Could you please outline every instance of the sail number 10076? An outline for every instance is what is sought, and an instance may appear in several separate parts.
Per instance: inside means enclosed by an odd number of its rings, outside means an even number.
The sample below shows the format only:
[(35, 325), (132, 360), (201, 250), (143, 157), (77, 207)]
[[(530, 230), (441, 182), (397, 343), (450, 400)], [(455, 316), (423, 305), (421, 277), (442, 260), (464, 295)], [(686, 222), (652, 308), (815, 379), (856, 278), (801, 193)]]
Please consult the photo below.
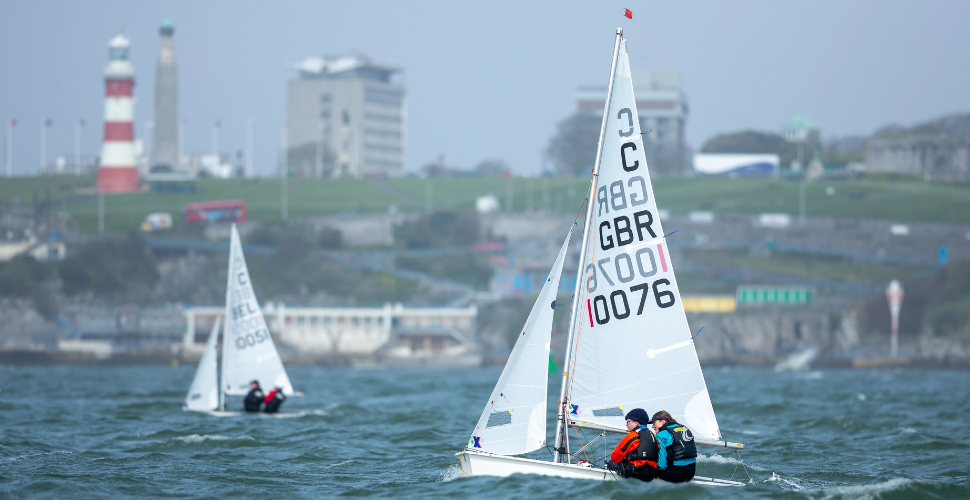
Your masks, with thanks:
[[(652, 278), (661, 270), (666, 273), (668, 268), (662, 244), (657, 244), (655, 254), (652, 247), (643, 247), (629, 253), (621, 253), (612, 258), (606, 257), (588, 265), (586, 269), (587, 277), (587, 290), (592, 296), (599, 287), (599, 280), (603, 279), (611, 287), (616, 285), (610, 275), (610, 266), (615, 271), (615, 279), (624, 285), (638, 278)], [(587, 305), (591, 328), (595, 324), (606, 324), (613, 318), (620, 320), (630, 317), (632, 311), (626, 290), (618, 288), (607, 295), (601, 294), (587, 300)], [(640, 293), (636, 315), (642, 315), (647, 296), (651, 290), (658, 308), (667, 308), (676, 304), (676, 297), (670, 290), (660, 288), (671, 285), (669, 280), (661, 278), (655, 280), (642, 282), (629, 287), (631, 294)], [(659, 270), (657, 264), (658, 256), (660, 263)]]

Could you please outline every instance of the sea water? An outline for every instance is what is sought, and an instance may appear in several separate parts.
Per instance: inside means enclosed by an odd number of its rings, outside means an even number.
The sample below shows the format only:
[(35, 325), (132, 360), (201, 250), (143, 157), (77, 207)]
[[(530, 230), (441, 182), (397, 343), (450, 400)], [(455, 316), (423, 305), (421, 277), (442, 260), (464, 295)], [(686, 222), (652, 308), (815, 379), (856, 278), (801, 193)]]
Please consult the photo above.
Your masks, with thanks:
[[(785, 372), (735, 368), (708, 368), (705, 373), (723, 437), (746, 444), (741, 463), (732, 451), (701, 449), (697, 474), (749, 482), (744, 488), (719, 488), (634, 481), (602, 482), (519, 475), (506, 478), (462, 477), (455, 453), (465, 446), (501, 368), (451, 370), (290, 367), (289, 373), (295, 387), (307, 396), (287, 399), (280, 417), (250, 415), (219, 417), (180, 410), (195, 367), (0, 367), (0, 497), (65, 498), (185, 497), (190, 498), (322, 498), (340, 496), (522, 498), (860, 498), (970, 498), (970, 372), (898, 370)], [(550, 376), (550, 442), (553, 431), (558, 377)], [(587, 457), (599, 459), (620, 437), (611, 435), (609, 443), (595, 442)], [(549, 456), (542, 449), (532, 456)]]

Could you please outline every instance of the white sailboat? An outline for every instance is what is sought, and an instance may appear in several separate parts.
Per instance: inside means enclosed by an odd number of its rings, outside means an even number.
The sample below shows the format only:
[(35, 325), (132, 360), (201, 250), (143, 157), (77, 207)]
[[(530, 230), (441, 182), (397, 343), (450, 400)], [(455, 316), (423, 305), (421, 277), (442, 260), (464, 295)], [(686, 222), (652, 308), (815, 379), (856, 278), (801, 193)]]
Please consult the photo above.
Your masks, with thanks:
[[(231, 229), (229, 265), (228, 270), (224, 336), (222, 355), (221, 385), (216, 386), (216, 347), (218, 335), (218, 321), (213, 329), (186, 401), (185, 409), (208, 412), (221, 415), (232, 415), (240, 413), (226, 411), (225, 399), (227, 395), (247, 395), (251, 381), (256, 380), (266, 391), (279, 386), (287, 397), (295, 395), (293, 388), (271, 336), (252, 286), (237, 229), (234, 224)], [(218, 394), (217, 399), (213, 405), (211, 398), (214, 390)], [(194, 394), (201, 394), (199, 398), (193, 399)]]
[[(546, 373), (519, 365), (542, 362), (515, 353), (530, 335), (549, 340), (552, 319), (544, 332), (533, 330), (519, 340), (466, 448), (458, 454), (463, 474), (504, 476), (519, 473), (606, 480), (618, 478), (605, 469), (571, 463), (599, 438), (589, 440), (571, 454), (570, 433), (580, 439), (583, 429), (626, 434), (624, 413), (639, 406), (651, 414), (663, 409), (692, 430), (697, 445), (738, 450), (744, 445), (722, 440), (683, 308), (653, 194), (640, 131), (626, 45), (621, 29), (617, 29), (605, 110), (587, 208), (578, 277), (572, 307), (553, 458), (552, 462), (513, 456), (545, 447), (545, 399), (527, 412), (530, 423), (534, 419), (544, 424), (532, 426), (518, 417), (519, 403), (498, 398), (507, 374), (521, 374), (514, 387), (546, 388)], [(743, 485), (738, 482), (695, 476), (694, 483), (717, 485)], [(541, 294), (532, 312), (543, 311), (547, 300)], [(558, 276), (563, 256), (562, 251), (551, 274)], [(492, 417), (505, 408), (511, 410), (510, 417)], [(498, 425), (490, 427), (493, 418)]]
[(200, 411), (205, 412), (217, 410), (219, 403), (218, 374), (217, 370), (218, 354), (217, 348), (221, 320), (217, 318), (211, 331), (183, 406), (183, 410)]

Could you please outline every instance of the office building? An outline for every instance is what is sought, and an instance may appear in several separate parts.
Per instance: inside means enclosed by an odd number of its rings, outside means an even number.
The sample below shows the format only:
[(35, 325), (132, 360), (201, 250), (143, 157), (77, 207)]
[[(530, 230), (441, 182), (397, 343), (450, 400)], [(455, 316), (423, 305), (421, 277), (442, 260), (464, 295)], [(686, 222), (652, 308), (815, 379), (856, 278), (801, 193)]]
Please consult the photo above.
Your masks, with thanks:
[(288, 83), (287, 105), (288, 127), (288, 156), (286, 164), (291, 175), (310, 177), (340, 177), (401, 176), (407, 171), (407, 104), (405, 86), (400, 82), (401, 70), (373, 63), (362, 54), (335, 58), (311, 57), (294, 66), (299, 75)]

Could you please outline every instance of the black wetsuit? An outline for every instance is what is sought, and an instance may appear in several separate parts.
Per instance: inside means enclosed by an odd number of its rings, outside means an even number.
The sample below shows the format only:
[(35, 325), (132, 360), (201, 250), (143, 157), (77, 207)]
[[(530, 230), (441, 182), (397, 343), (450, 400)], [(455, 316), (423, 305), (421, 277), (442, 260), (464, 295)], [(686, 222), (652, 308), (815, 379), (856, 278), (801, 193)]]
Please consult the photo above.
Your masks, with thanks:
[(258, 387), (250, 390), (244, 400), (244, 410), (247, 412), (259, 412), (262, 401), (264, 397), (263, 391)]

